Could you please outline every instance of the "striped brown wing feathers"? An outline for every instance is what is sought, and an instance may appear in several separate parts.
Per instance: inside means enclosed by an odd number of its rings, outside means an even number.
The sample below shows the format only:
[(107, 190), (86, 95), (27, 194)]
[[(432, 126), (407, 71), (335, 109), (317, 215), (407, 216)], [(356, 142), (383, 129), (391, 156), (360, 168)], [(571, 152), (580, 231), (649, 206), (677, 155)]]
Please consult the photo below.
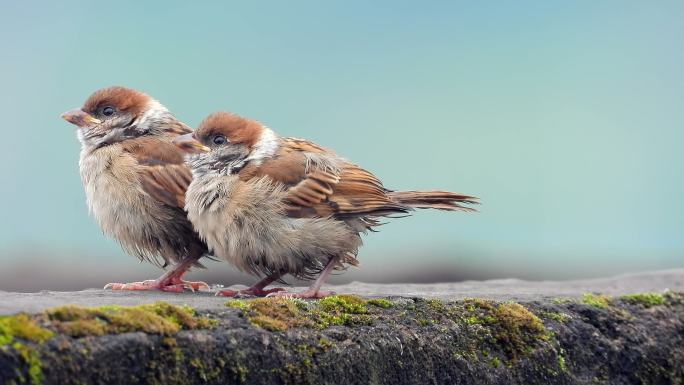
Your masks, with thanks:
[(150, 195), (156, 199), (168, 205), (183, 208), (185, 205), (185, 193), (192, 179), (191, 173), (187, 166), (171, 164), (169, 165), (160, 165), (146, 166), (141, 177), (141, 182), (144, 190)]
[(175, 145), (161, 138), (144, 137), (133, 140), (125, 141), (123, 145), (125, 150), (134, 156), (140, 166), (140, 181), (144, 191), (157, 200), (170, 206), (183, 208), (185, 204), (185, 192), (192, 179), (191, 171), (184, 162), (183, 156)]
[(295, 217), (325, 217), (332, 216), (344, 218), (385, 215), (393, 213), (403, 213), (408, 211), (409, 207), (392, 201), (382, 183), (371, 173), (338, 157), (333, 153), (308, 141), (287, 138), (283, 140), (280, 151), (277, 156), (252, 169), (248, 166), (240, 173), (242, 178), (249, 178), (257, 176), (268, 176), (289, 186), (286, 210), (289, 215)]
[(334, 208), (335, 215), (339, 217), (380, 216), (396, 213), (406, 213), (411, 209), (407, 206), (393, 201), (388, 194), (390, 192), (381, 184), (383, 183), (372, 174), (356, 165), (349, 163), (344, 163), (340, 172), (339, 183), (335, 184), (334, 192), (329, 198), (328, 204)]

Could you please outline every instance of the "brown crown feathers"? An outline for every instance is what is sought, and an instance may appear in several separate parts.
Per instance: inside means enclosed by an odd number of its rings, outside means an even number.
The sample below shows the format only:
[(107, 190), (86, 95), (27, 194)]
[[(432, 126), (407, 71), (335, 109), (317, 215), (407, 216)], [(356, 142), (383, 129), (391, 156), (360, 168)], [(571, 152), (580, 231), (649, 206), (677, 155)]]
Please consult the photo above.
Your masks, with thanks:
[(86, 101), (83, 106), (82, 110), (92, 115), (97, 115), (101, 114), (103, 108), (109, 106), (114, 107), (119, 111), (124, 111), (129, 113), (134, 116), (138, 116), (142, 114), (151, 99), (149, 96), (139, 91), (123, 87), (115, 86), (95, 91)]
[(251, 149), (258, 141), (263, 131), (263, 125), (257, 121), (244, 118), (235, 114), (227, 112), (217, 112), (210, 115), (203, 120), (195, 131), (192, 136), (199, 141), (204, 143), (214, 136), (218, 134), (224, 135), (231, 143), (236, 143), (243, 144)]

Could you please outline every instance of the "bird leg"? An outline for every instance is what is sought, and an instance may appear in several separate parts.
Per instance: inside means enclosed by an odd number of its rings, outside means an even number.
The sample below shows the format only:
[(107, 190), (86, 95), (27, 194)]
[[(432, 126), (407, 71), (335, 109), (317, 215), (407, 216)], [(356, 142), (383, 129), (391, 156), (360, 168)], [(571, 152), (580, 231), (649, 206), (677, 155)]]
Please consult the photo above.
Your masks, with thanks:
[(157, 290), (180, 293), (187, 289), (194, 292), (203, 288), (209, 289), (209, 284), (200, 281), (196, 282), (182, 280), (182, 277), (192, 265), (196, 262), (197, 258), (186, 258), (160, 277), (156, 279), (129, 283), (109, 283), (103, 289), (139, 291), (150, 290)]
[(338, 262), (338, 258), (333, 257), (329, 261), (318, 277), (309, 288), (301, 292), (295, 293), (283, 291), (270, 293), (266, 296), (271, 297), (277, 297), (294, 298), (311, 299), (322, 298), (336, 294), (331, 291), (323, 291), (319, 290)]
[(245, 296), (255, 296), (262, 297), (266, 296), (271, 293), (273, 293), (286, 290), (282, 288), (276, 288), (264, 290), (264, 288), (279, 278), (284, 274), (281, 273), (274, 273), (264, 278), (252, 286), (246, 289), (238, 290), (237, 291), (228, 289), (217, 291), (216, 296), (236, 297)]

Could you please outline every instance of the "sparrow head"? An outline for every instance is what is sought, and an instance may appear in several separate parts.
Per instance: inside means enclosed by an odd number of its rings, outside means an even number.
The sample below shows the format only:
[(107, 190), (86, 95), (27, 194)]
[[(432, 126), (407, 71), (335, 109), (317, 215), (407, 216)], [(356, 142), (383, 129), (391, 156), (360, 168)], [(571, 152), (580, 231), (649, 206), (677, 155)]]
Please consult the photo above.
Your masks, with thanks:
[(144, 93), (132, 89), (121, 87), (110, 87), (96, 91), (89, 97), (81, 108), (73, 109), (62, 114), (62, 118), (78, 127), (78, 137), (84, 146), (95, 148), (104, 146), (130, 138), (159, 133), (164, 130), (164, 125), (175, 119), (164, 106)]
[(189, 154), (187, 158), (188, 163), (193, 170), (214, 170), (230, 174), (238, 171), (251, 161), (260, 161), (264, 158), (273, 155), (278, 145), (278, 139), (272, 131), (257, 121), (244, 118), (228, 112), (217, 112), (207, 116), (193, 133), (177, 137), (174, 142), (179, 148)]

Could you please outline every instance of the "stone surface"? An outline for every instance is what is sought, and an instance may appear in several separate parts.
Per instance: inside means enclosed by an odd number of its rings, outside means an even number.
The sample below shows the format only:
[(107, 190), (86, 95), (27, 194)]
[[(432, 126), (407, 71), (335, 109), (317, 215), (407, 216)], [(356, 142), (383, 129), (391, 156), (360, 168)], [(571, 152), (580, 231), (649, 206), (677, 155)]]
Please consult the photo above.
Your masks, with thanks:
[[(253, 301), (232, 302), (227, 308), (225, 298), (214, 297), (209, 293), (127, 293), (92, 290), (69, 293), (46, 292), (29, 294), (0, 293), (0, 313), (10, 314), (25, 311), (32, 313), (67, 304), (87, 306), (140, 304), (161, 301), (195, 307), (199, 315), (214, 320), (216, 326), (210, 329), (184, 330), (170, 336), (135, 332), (78, 338), (58, 334), (44, 343), (19, 340), (0, 348), (0, 384), (38, 383), (137, 384), (576, 384), (684, 384), (684, 273), (682, 269), (595, 280), (559, 282), (527, 282), (512, 280), (426, 285), (373, 285), (356, 283), (333, 288), (338, 292), (388, 299), (392, 306), (382, 307), (366, 303), (360, 309), (344, 303), (330, 309), (316, 302), (290, 304), (292, 309), (273, 301), (275, 307), (257, 311)], [(32, 316), (41, 327), (56, 330), (53, 322), (44, 315)], [(657, 292), (656, 298), (625, 298), (624, 293)], [(611, 296), (587, 295), (590, 291)]]
[[(371, 284), (355, 282), (345, 285), (325, 287), (338, 293), (354, 294), (371, 297), (384, 297), (395, 296), (429, 298), (451, 300), (472, 297), (484, 298), (502, 301), (513, 300), (538, 300), (566, 296), (579, 296), (587, 292), (594, 292), (612, 295), (620, 295), (630, 293), (667, 290), (684, 291), (684, 269), (673, 269), (662, 271), (634, 274), (601, 279), (565, 281), (526, 281), (515, 279), (429, 284)], [(0, 292), (0, 314), (11, 314), (19, 312), (38, 312), (50, 307), (72, 304), (84, 306), (113, 305), (134, 305), (162, 300), (174, 304), (186, 304), (201, 310), (207, 310), (221, 308), (225, 302), (225, 298), (217, 298), (208, 292), (175, 294), (158, 292), (116, 292), (108, 290), (90, 289), (85, 291), (67, 292), (42, 291), (35, 293), (26, 293)]]

